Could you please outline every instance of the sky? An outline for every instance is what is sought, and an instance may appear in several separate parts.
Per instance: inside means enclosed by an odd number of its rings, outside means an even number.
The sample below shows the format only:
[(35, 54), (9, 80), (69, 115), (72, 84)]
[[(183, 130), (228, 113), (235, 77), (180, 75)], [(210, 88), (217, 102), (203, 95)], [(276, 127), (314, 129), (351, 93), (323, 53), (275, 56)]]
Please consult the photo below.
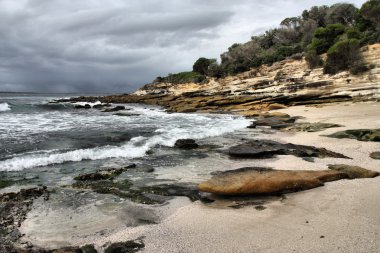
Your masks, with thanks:
[[(0, 91), (29, 92), (86, 93), (124, 93), (131, 92), (152, 81), (155, 77), (192, 69), (193, 63), (200, 57), (217, 58), (234, 43), (240, 43), (248, 41), (252, 35), (258, 35), (270, 28), (276, 27), (284, 18), (300, 15), (303, 10), (315, 5), (333, 5), (338, 0), (273, 0), (269, 1), (257, 0), (109, 0), (0, 0)], [(360, 7), (366, 0), (345, 0)]]

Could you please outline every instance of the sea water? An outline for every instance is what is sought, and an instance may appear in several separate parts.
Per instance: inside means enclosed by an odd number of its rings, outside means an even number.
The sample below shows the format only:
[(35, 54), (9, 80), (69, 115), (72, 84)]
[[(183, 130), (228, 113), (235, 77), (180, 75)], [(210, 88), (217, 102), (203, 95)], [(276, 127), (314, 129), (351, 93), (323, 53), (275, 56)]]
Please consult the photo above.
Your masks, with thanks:
[(173, 147), (177, 139), (189, 138), (200, 140), (209, 137), (218, 136), (244, 128), (248, 125), (248, 121), (241, 117), (223, 114), (192, 114), (168, 113), (162, 108), (136, 104), (126, 105), (126, 116), (121, 116), (111, 112), (106, 113), (96, 109), (82, 110), (74, 109), (75, 104), (69, 103), (48, 103), (58, 97), (35, 95), (0, 96), (0, 171), (17, 171), (28, 170), (39, 167), (89, 160), (108, 160), (112, 158), (125, 158), (125, 160), (147, 156), (147, 150), (158, 147)]
[[(165, 204), (153, 205), (146, 205), (118, 196), (93, 192), (89, 189), (79, 189), (71, 186), (76, 183), (75, 176), (106, 168), (121, 168), (133, 163), (141, 167), (147, 166), (154, 168), (154, 172), (148, 173), (131, 170), (119, 175), (114, 181), (127, 180), (137, 187), (165, 184), (169, 185), (184, 184), (195, 187), (197, 183), (210, 177), (211, 171), (232, 169), (237, 166), (236, 162), (229, 160), (226, 151), (231, 144), (246, 137), (245, 130), (250, 122), (243, 117), (225, 114), (169, 113), (162, 108), (140, 104), (125, 104), (126, 109), (117, 113), (113, 112), (103, 112), (97, 109), (75, 109), (75, 103), (49, 103), (64, 96), (60, 95), (30, 94), (0, 94), (0, 181), (11, 183), (0, 192), (13, 191), (38, 185), (46, 185), (50, 193), (48, 201), (41, 198), (34, 201), (33, 207), (20, 229), (27, 241), (42, 247), (55, 247), (72, 244), (75, 240), (79, 244), (92, 243), (97, 236), (102, 236), (131, 227), (160, 222), (177, 208), (191, 202), (185, 197), (174, 198)], [(191, 138), (201, 145), (196, 150), (181, 150), (173, 147), (177, 139)], [(240, 166), (250, 166), (248, 163)]]

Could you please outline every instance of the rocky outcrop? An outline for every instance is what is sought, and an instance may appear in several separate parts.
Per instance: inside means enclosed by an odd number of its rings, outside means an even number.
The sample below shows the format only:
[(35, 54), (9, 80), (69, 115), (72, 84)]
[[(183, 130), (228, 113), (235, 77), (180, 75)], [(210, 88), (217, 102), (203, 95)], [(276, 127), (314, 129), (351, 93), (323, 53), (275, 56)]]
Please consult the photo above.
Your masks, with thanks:
[(0, 252), (20, 252), (24, 251), (15, 245), (21, 236), (21, 234), (18, 229), (23, 221), (25, 220), (27, 213), (31, 210), (34, 199), (38, 198), (42, 196), (47, 200), (49, 198), (49, 194), (46, 187), (45, 186), (41, 187), (38, 187), (26, 189), (22, 189), (18, 192), (14, 192), (6, 193), (0, 195)]
[(355, 129), (351, 130), (347, 130), (338, 132), (330, 135), (326, 135), (329, 137), (343, 139), (343, 138), (354, 139), (361, 141), (367, 141), (380, 142), (380, 129)]
[(251, 140), (251, 141), (231, 147), (228, 152), (231, 157), (238, 158), (251, 158), (255, 159), (266, 158), (271, 158), (277, 155), (293, 155), (299, 157), (317, 157), (321, 158), (325, 157), (344, 158), (350, 158), (344, 155), (331, 151), (324, 148), (319, 148), (311, 146), (302, 145), (298, 145), (290, 143), (280, 143), (275, 141), (269, 140)]
[(198, 185), (198, 189), (203, 192), (207, 192), (227, 196), (274, 194), (278, 194), (306, 190), (318, 187), (323, 186), (325, 182), (329, 182), (344, 179), (349, 179), (371, 177), (377, 176), (379, 173), (357, 167), (342, 165), (330, 165), (331, 170), (316, 171), (298, 170), (273, 170), (269, 168), (250, 167), (219, 173), (208, 180)]

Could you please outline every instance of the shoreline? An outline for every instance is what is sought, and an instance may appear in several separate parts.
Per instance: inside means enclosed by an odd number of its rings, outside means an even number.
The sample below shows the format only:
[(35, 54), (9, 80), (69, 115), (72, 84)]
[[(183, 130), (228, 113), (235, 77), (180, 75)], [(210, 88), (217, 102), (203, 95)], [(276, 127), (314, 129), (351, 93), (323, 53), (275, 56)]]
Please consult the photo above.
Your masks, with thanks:
[[(380, 231), (380, 214), (376, 211), (380, 206), (380, 177), (368, 179), (345, 180), (328, 183), (321, 187), (301, 192), (287, 194), (285, 199), (271, 201), (265, 205), (266, 209), (259, 211), (252, 207), (246, 207), (237, 210), (225, 208), (219, 209), (208, 207), (201, 203), (196, 202), (181, 208), (162, 223), (152, 227), (138, 228), (131, 231), (123, 231), (101, 241), (129, 239), (144, 235), (146, 246), (144, 252), (219, 252), (361, 252), (376, 252), (380, 246), (378, 238)], [(366, 128), (377, 127), (380, 123), (376, 113), (380, 107), (380, 103), (360, 103), (356, 104), (348, 103), (352, 110), (343, 110), (347, 105), (343, 104), (327, 106), (321, 108), (307, 107), (292, 107), (279, 111), (293, 115), (304, 116), (305, 121), (327, 121), (335, 123), (345, 123), (344, 129), (348, 129), (357, 127)], [(333, 128), (321, 132), (309, 133), (305, 132), (297, 133), (275, 133), (271, 138), (303, 144), (310, 145), (318, 144), (323, 147), (342, 152), (353, 157), (349, 163), (356, 164), (380, 172), (380, 160), (371, 160), (368, 156), (369, 152), (380, 149), (379, 143), (362, 142), (344, 139), (340, 140), (318, 136), (324, 133), (338, 131)], [(261, 161), (254, 165), (264, 165), (278, 169), (289, 169), (289, 163), (295, 169), (300, 168), (305, 169), (322, 170), (329, 163), (337, 162), (342, 159), (331, 158), (317, 159), (314, 164), (301, 159), (288, 156), (282, 157), (268, 161)], [(326, 116), (325, 112), (331, 109), (336, 109), (334, 117)]]
[[(234, 200), (220, 200), (214, 205), (205, 204), (198, 201), (190, 203), (185, 197), (177, 197), (171, 201), (173, 209), (157, 224), (136, 226), (105, 235), (78, 239), (69, 243), (74, 246), (82, 246), (93, 242), (99, 251), (111, 243), (135, 240), (142, 240), (145, 246), (140, 252), (249, 252), (253, 250), (260, 252), (292, 252), (296, 251), (311, 252), (376, 252), (380, 245), (376, 239), (380, 233), (380, 216), (375, 212), (380, 207), (376, 199), (380, 199), (380, 177), (367, 179), (344, 180), (327, 183), (321, 187), (301, 192), (289, 193), (280, 198), (267, 199), (259, 205), (264, 207), (259, 209), (254, 205), (243, 205), (237, 209), (228, 207)], [(328, 164), (349, 164), (380, 172), (380, 161), (369, 158), (369, 152), (380, 151), (378, 142), (365, 142), (349, 139), (338, 139), (322, 136), (346, 129), (375, 128), (379, 126), (378, 112), (380, 108), (380, 102), (362, 102), (358, 103), (346, 102), (315, 107), (305, 106), (298, 106), (272, 111), (273, 115), (288, 114), (292, 116), (302, 116), (296, 122), (315, 122), (334, 123), (343, 125), (316, 132), (295, 132), (259, 127), (262, 131), (270, 131), (266, 134), (259, 135), (248, 129), (241, 132), (245, 138), (264, 139), (321, 147), (352, 157), (352, 160), (337, 158), (316, 158), (312, 162), (301, 158), (282, 154), (276, 158), (252, 160), (247, 159), (235, 160), (227, 160), (219, 158), (223, 170), (248, 166), (263, 166), (281, 170), (292, 169), (321, 170), (326, 169)], [(33, 223), (28, 223), (29, 215), (20, 230), (25, 232)], [(45, 246), (41, 244), (36, 246), (48, 247), (49, 241)], [(55, 246), (69, 246), (62, 243)]]

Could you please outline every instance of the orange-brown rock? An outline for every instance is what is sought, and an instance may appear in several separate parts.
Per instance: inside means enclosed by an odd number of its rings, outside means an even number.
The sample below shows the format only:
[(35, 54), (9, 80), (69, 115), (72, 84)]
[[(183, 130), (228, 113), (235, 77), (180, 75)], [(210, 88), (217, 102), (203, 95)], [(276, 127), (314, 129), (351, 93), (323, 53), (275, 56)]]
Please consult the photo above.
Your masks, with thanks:
[(358, 173), (351, 173), (344, 168), (332, 167), (333, 170), (312, 171), (302, 170), (274, 170), (267, 168), (248, 167), (220, 173), (214, 176), (209, 180), (198, 185), (198, 189), (203, 192), (207, 192), (216, 194), (229, 196), (244, 195), (271, 194), (275, 194), (299, 191), (306, 190), (322, 186), (327, 182), (345, 179), (368, 177), (372, 177), (374, 174), (368, 174), (369, 171), (361, 168), (361, 170), (354, 170)]

